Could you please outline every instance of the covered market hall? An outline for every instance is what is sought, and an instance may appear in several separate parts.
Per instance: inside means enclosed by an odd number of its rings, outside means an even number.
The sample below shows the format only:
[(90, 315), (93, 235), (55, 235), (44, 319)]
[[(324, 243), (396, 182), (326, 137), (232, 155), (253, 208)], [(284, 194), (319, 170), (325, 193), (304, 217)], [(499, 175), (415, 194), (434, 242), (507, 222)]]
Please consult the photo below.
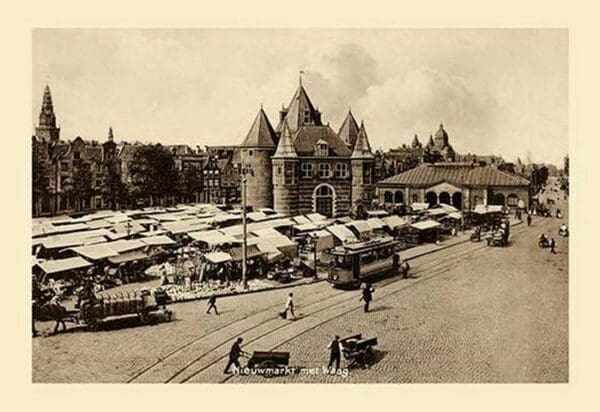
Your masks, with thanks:
[(438, 204), (446, 204), (451, 205), (461, 210), (472, 210), (478, 205), (498, 205), (510, 208), (528, 208), (530, 203), (530, 181), (522, 177), (503, 171), (491, 166), (479, 166), (463, 163), (438, 163), (436, 164), (423, 164), (415, 168), (385, 179), (376, 184), (376, 195), (382, 205), (397, 205), (402, 204), (410, 206), (414, 203), (427, 203), (431, 206)]

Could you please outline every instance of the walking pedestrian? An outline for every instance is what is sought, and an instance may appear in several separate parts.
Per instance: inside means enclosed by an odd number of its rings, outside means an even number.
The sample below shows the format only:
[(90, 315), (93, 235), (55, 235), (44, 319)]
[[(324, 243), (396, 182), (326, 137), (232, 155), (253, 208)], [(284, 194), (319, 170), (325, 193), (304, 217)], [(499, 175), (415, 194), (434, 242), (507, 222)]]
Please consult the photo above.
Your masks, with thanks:
[(330, 357), (328, 365), (328, 368), (331, 368), (335, 363), (335, 370), (339, 369), (340, 365), (341, 356), (341, 352), (343, 349), (341, 342), (339, 341), (340, 337), (336, 335), (333, 341), (331, 341), (327, 347), (330, 351)]
[(532, 220), (532, 218), (530, 214), (528, 214), (527, 217), (527, 225), (528, 227), (531, 226)]
[(372, 294), (374, 290), (370, 284), (371, 283), (366, 283), (364, 288), (363, 288), (361, 300), (365, 301), (364, 306), (364, 311), (366, 314), (369, 310), (369, 306), (372, 299)]
[(294, 320), (296, 319), (294, 311), (293, 293), (289, 292), (284, 311), (280, 313), (280, 317), (284, 319), (288, 318), (287, 317), (288, 311), (289, 311)]
[(217, 315), (219, 315), (218, 308), (217, 310), (216, 302), (217, 298), (215, 294), (212, 294), (209, 298), (207, 303), (208, 307), (206, 313), (206, 314), (210, 314), (211, 309), (213, 309), (213, 307), (216, 314)]
[(241, 349), (241, 345), (244, 339), (239, 336), (232, 346), (229, 352), (229, 359), (227, 364), (224, 370), (224, 374), (230, 374), (229, 370), (231, 366), (235, 366), (237, 369), (241, 369), (241, 366), (239, 362), (239, 358), (243, 353), (247, 353)]
[(556, 246), (556, 242), (554, 238), (552, 237), (550, 241), (550, 251), (552, 254), (556, 254), (556, 249), (555, 251)]

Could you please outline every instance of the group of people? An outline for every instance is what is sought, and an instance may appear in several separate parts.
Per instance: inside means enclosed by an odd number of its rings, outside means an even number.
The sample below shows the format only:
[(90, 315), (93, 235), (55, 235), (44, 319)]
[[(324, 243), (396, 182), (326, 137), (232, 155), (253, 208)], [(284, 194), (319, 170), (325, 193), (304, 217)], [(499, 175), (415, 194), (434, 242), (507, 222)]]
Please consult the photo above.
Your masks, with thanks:
[[(231, 347), (229, 352), (228, 361), (224, 371), (225, 375), (231, 373), (230, 369), (233, 365), (239, 369), (241, 368), (239, 358), (243, 355), (250, 355), (241, 349), (241, 345), (243, 341), (243, 337), (238, 337)], [(328, 368), (335, 366), (335, 369), (339, 369), (343, 347), (337, 334), (327, 347), (330, 353)], [(374, 287), (368, 282), (363, 285), (360, 300), (364, 302), (363, 310), (365, 313), (369, 312), (370, 304), (373, 299)], [(283, 319), (297, 319), (294, 311), (295, 305), (294, 306), (293, 292), (290, 292), (287, 297), (284, 310), (278, 314)], [(216, 296), (212, 294), (207, 303), (208, 308), (206, 312), (208, 315), (212, 308), (218, 316), (218, 311), (216, 305)]]
[(555, 254), (556, 254), (556, 242), (553, 236), (549, 240), (548, 237), (543, 233), (542, 233), (539, 238), (538, 244), (543, 248), (548, 247), (550, 248), (550, 253)]

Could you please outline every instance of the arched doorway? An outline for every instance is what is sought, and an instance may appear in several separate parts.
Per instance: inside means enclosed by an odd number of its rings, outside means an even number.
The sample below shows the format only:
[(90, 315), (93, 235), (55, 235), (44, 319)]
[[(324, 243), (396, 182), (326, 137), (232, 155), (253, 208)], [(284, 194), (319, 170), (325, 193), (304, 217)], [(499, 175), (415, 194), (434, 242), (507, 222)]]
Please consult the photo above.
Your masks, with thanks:
[(394, 195), (394, 203), (398, 204), (403, 203), (404, 203), (403, 197), (403, 193), (400, 191), (396, 191)]
[(463, 208), (462, 201), (462, 193), (460, 192), (455, 192), (452, 196), (452, 206), (454, 206), (456, 208), (461, 209)]
[(493, 198), (493, 200), (492, 204), (495, 205), (499, 205), (504, 206), (505, 204), (505, 198), (503, 194), (501, 193), (496, 193)]
[(335, 193), (333, 188), (330, 185), (323, 184), (315, 188), (313, 195), (313, 200), (315, 207), (315, 212), (316, 212), (328, 217), (333, 217), (334, 197)]
[(392, 203), (393, 201), (393, 193), (390, 191), (385, 191), (384, 194), (384, 203)]
[(427, 192), (425, 197), (425, 201), (431, 206), (432, 206), (438, 203), (437, 194), (434, 192)]
[(441, 192), (439, 195), (439, 203), (450, 204), (450, 194), (447, 192)]

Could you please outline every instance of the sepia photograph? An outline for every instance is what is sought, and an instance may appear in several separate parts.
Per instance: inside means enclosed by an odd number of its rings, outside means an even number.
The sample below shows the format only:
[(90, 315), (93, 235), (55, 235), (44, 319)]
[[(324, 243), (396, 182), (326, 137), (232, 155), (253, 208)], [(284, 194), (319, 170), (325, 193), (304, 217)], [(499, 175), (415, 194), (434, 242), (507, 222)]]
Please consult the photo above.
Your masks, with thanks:
[(139, 28), (35, 28), (31, 30), (31, 225), (31, 295), (24, 296), (31, 308), (31, 379), (33, 383), (367, 384), (508, 383), (569, 383), (569, 284), (569, 28)]

